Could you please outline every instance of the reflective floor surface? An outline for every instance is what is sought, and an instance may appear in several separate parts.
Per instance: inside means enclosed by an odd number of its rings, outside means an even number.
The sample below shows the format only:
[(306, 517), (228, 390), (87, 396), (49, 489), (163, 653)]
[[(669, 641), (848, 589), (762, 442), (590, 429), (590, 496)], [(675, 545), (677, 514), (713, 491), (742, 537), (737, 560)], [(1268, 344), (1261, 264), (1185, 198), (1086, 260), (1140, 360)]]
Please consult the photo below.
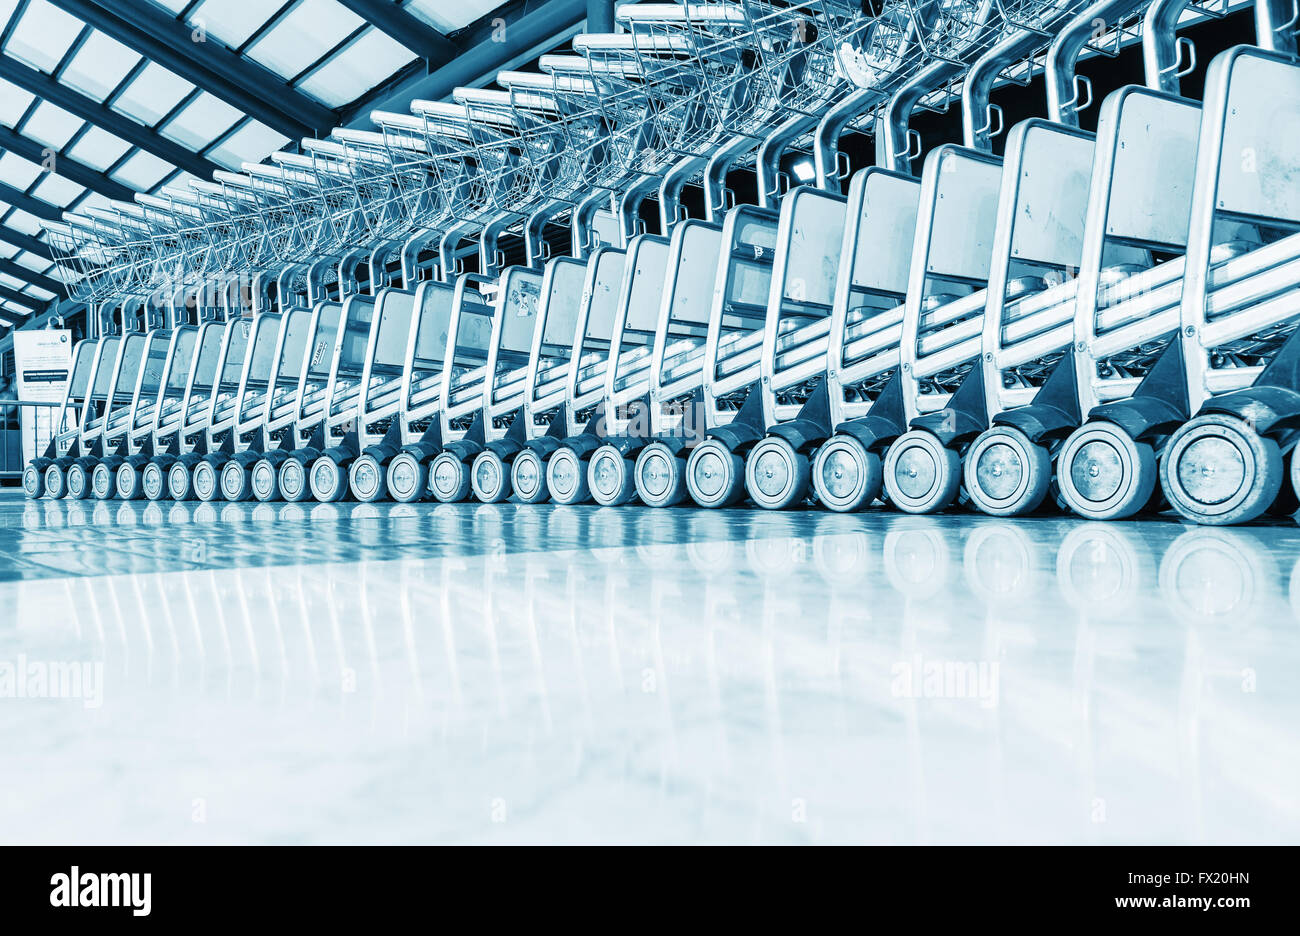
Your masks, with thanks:
[(648, 842), (809, 843), (1298, 842), (1300, 834), (1300, 528), (1291, 523), (1226, 531), (1163, 520), (1104, 525), (1058, 518), (1010, 521), (959, 515), (915, 519), (881, 511), (858, 515), (465, 505), (266, 507), (33, 502), (5, 489), (0, 498), (0, 835), (5, 843)]

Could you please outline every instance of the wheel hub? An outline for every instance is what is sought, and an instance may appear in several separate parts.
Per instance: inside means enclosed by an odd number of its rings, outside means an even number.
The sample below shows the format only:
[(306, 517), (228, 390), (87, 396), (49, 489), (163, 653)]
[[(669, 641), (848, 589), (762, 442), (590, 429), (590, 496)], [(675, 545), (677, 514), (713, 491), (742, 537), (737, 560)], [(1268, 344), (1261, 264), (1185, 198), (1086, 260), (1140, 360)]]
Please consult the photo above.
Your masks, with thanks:
[(1080, 448), (1070, 468), (1070, 477), (1076, 490), (1088, 500), (1097, 502), (1106, 501), (1117, 493), (1123, 481), (1124, 469), (1120, 455), (1113, 445), (1106, 441), (1089, 441)]
[(456, 465), (450, 458), (440, 458), (435, 466), (433, 474), (435, 486), (439, 493), (446, 495), (450, 495), (455, 492), (458, 480)]
[(354, 470), (353, 481), (359, 493), (366, 496), (371, 496), (377, 488), (379, 477), (377, 467), (367, 458), (358, 461)]
[(252, 483), (255, 491), (259, 497), (268, 497), (272, 494), (275, 478), (274, 471), (270, 465), (265, 463), (258, 463), (254, 468), (252, 474)]
[(390, 482), (395, 492), (401, 496), (408, 496), (414, 493), (417, 481), (417, 473), (410, 457), (406, 456), (400, 456), (395, 461), (392, 468)]
[(1012, 496), (1020, 486), (1024, 473), (1024, 467), (1020, 454), (1011, 446), (1004, 443), (995, 443), (980, 453), (976, 467), (976, 476), (980, 486), (987, 495), (996, 500), (1004, 500)]
[(837, 448), (829, 454), (825, 461), (823, 471), (823, 479), (826, 491), (835, 498), (844, 498), (851, 494), (859, 484), (860, 472), (856, 461), (845, 449)]
[(766, 451), (759, 454), (755, 466), (755, 480), (760, 491), (765, 495), (771, 497), (777, 497), (788, 487), (790, 474), (789, 467), (781, 453), (774, 451)]
[(716, 452), (707, 451), (699, 458), (694, 472), (696, 485), (700, 492), (707, 497), (713, 497), (721, 492), (725, 482), (725, 467), (722, 459)]
[(1241, 451), (1227, 439), (1215, 436), (1195, 440), (1188, 445), (1181, 455), (1177, 468), (1179, 479), (1185, 491), (1196, 500), (1204, 504), (1218, 504), (1226, 501), (1239, 491), (1246, 479), (1246, 465)]
[(669, 468), (667, 460), (660, 454), (656, 452), (647, 456), (643, 464), (641, 475), (642, 484), (647, 492), (656, 497), (662, 496), (667, 492), (669, 485)]
[(937, 477), (937, 466), (931, 453), (919, 446), (913, 445), (904, 450), (897, 459), (895, 476), (899, 489), (907, 496), (913, 498), (922, 497), (932, 489)]
[(556, 492), (563, 495), (567, 495), (575, 488), (577, 480), (576, 469), (572, 457), (566, 453), (557, 453), (552, 459), (552, 465), (550, 481)]
[(214, 478), (214, 469), (209, 463), (202, 463), (195, 469), (193, 482), (196, 493), (203, 499), (209, 498), (213, 494)]
[(515, 474), (516, 482), (522, 494), (529, 495), (535, 493), (538, 487), (539, 479), (538, 465), (535, 457), (528, 453), (516, 459)]
[(283, 493), (290, 498), (296, 497), (303, 491), (304, 473), (302, 465), (296, 461), (287, 461), (280, 471), (280, 482)]
[(501, 471), (495, 458), (484, 458), (479, 461), (476, 473), (476, 480), (480, 490), (488, 494), (495, 494), (499, 486), (501, 477)]
[(593, 471), (593, 479), (595, 487), (601, 494), (609, 496), (616, 493), (619, 485), (618, 471), (613, 458), (606, 453), (597, 458)]

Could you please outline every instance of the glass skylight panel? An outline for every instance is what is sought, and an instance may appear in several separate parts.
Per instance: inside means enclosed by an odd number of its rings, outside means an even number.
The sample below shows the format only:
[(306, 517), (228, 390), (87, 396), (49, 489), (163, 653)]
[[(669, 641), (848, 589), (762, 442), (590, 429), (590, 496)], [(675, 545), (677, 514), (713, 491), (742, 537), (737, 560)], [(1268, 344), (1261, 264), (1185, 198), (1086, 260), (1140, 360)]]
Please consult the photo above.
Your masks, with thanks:
[(10, 152), (5, 152), (0, 158), (0, 180), (12, 187), (25, 191), (43, 171), (41, 167), (29, 161)]
[(6, 273), (0, 272), (0, 284), (11, 289), (19, 290), (27, 284)]
[(151, 127), (164, 117), (188, 94), (194, 89), (193, 85), (162, 66), (151, 63), (135, 78), (124, 92), (113, 104), (113, 108)]
[(208, 154), (210, 158), (233, 171), (238, 171), (242, 162), (260, 162), (271, 153), (280, 149), (290, 142), (288, 138), (257, 121), (250, 121)]
[(75, 210), (82, 211), (91, 207), (106, 209), (111, 208), (110, 200), (100, 193), (89, 190), (87, 190), (86, 196), (76, 203)]
[(169, 174), (174, 171), (174, 167), (169, 163), (149, 153), (140, 150), (111, 174), (111, 178), (142, 191), (150, 190)]
[(5, 218), (5, 224), (12, 229), (28, 235), (35, 236), (43, 230), (43, 225), (36, 217), (20, 209), (16, 209)]
[(186, 18), (190, 26), (195, 29), (201, 24), (209, 38), (214, 38), (232, 49), (240, 48), (274, 13), (278, 5), (247, 0), (205, 0)]
[(54, 150), (61, 150), (83, 125), (84, 121), (55, 105), (42, 101), (22, 128), (22, 134)]
[(58, 8), (45, 0), (31, 0), (4, 48), (5, 53), (47, 73), (52, 73), (84, 27), (82, 21)]
[(129, 143), (98, 127), (92, 127), (69, 149), (68, 154), (73, 159), (99, 171), (104, 171), (117, 162), (131, 147)]
[(456, 0), (452, 2), (445, 0), (412, 0), (404, 5), (405, 11), (424, 21), (445, 34), (464, 27), (496, 9), (502, 0)]
[(324, 64), (304, 80), (299, 87), (331, 107), (339, 107), (352, 101), (394, 74), (397, 70), (416, 58), (415, 54), (387, 35), (372, 27), (350, 45)]
[(60, 207), (68, 207), (84, 190), (82, 186), (54, 173), (48, 173), (33, 192), (35, 196), (45, 201)]
[(188, 5), (188, 0), (150, 0), (154, 5), (162, 7), (171, 12), (174, 16), (179, 15), (184, 8)]
[(5, 80), (0, 78), (0, 123), (12, 128), (20, 121), (34, 99), (33, 95)]
[(105, 33), (95, 30), (75, 55), (60, 76), (60, 81), (101, 103), (139, 62), (141, 56)]
[(200, 150), (222, 135), (242, 116), (242, 112), (207, 92), (203, 92), (160, 129), (161, 134), (193, 150)]
[(296, 76), (363, 24), (363, 20), (333, 0), (304, 0), (271, 30), (247, 50), (248, 56), (286, 79)]
[(18, 248), (14, 247), (4, 240), (0, 240), (0, 258), (7, 259), (11, 259), (19, 252)]
[(44, 273), (47, 268), (51, 266), (50, 262), (32, 254), (24, 252), (21, 257), (14, 260), (15, 263), (36, 273)]
[(41, 301), (48, 301), (54, 298), (55, 294), (39, 287), (29, 284), (26, 290), (28, 294)]

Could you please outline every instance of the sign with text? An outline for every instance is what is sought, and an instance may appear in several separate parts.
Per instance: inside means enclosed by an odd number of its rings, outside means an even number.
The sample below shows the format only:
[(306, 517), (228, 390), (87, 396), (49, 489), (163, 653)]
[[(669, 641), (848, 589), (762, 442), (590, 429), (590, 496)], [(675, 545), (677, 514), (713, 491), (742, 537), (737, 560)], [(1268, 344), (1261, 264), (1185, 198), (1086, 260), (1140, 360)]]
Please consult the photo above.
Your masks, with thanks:
[[(58, 404), (62, 402), (70, 375), (73, 343), (70, 331), (65, 329), (17, 330), (13, 332), (13, 343), (17, 399), (22, 402)], [(53, 435), (57, 408), (50, 406), (20, 407), (21, 417), (23, 457), (25, 463), (43, 452)]]

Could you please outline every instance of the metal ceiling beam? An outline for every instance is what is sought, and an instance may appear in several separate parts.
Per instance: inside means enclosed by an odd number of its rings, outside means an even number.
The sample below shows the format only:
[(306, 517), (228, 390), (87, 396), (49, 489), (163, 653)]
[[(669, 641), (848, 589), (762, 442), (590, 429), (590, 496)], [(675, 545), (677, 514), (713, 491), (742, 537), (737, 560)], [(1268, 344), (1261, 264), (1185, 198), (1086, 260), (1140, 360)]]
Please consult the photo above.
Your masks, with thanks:
[(20, 249), (48, 260), (54, 260), (53, 250), (49, 245), (32, 236), (0, 224), (0, 240)]
[(62, 217), (63, 209), (44, 200), (27, 194), (22, 191), (7, 184), (0, 182), (0, 200), (43, 220), (50, 221), (59, 221)]
[(0, 77), (55, 105), (113, 134), (139, 148), (200, 178), (209, 179), (212, 173), (221, 167), (187, 148), (87, 97), (60, 82), (5, 55), (0, 55)]
[[(418, 75), (399, 84), (386, 95), (378, 98), (366, 96), (343, 112), (341, 120), (345, 126), (356, 129), (371, 129), (369, 114), (372, 110), (406, 112), (411, 101), (416, 99), (441, 100), (449, 97), (453, 89), (460, 86), (476, 86), (494, 79), (497, 72), (552, 49), (585, 21), (588, 0), (547, 0), (530, 10), (527, 2), (501, 8), (457, 35), (455, 42), (464, 50), (457, 58), (427, 75)], [(504, 33), (496, 21), (505, 22)]]
[(338, 0), (342, 5), (429, 62), (430, 67), (438, 67), (455, 59), (460, 53), (460, 47), (441, 33), (390, 0)]
[(52, 293), (62, 298), (66, 298), (66, 286), (60, 281), (43, 274), (38, 273), (8, 259), (0, 259), (0, 271)]
[(51, 155), (50, 149), (6, 127), (0, 126), (0, 149), (8, 150), (43, 168), (49, 168), (65, 178), (101, 194), (110, 199), (131, 200), (135, 194), (134, 190), (112, 179), (106, 175), (64, 155), (54, 154), (52, 167), (44, 165)]
[(143, 0), (110, 0), (86, 0), (51, 0), (55, 5), (235, 107), (293, 139), (326, 134), (337, 121), (333, 110), (289, 86), (280, 76), (231, 51), (216, 41), (196, 41), (191, 27), (175, 19), (165, 10)]
[(38, 311), (44, 308), (46, 304), (45, 300), (40, 300), (17, 291), (5, 286), (0, 285), (0, 298), (3, 298), (13, 303)]

